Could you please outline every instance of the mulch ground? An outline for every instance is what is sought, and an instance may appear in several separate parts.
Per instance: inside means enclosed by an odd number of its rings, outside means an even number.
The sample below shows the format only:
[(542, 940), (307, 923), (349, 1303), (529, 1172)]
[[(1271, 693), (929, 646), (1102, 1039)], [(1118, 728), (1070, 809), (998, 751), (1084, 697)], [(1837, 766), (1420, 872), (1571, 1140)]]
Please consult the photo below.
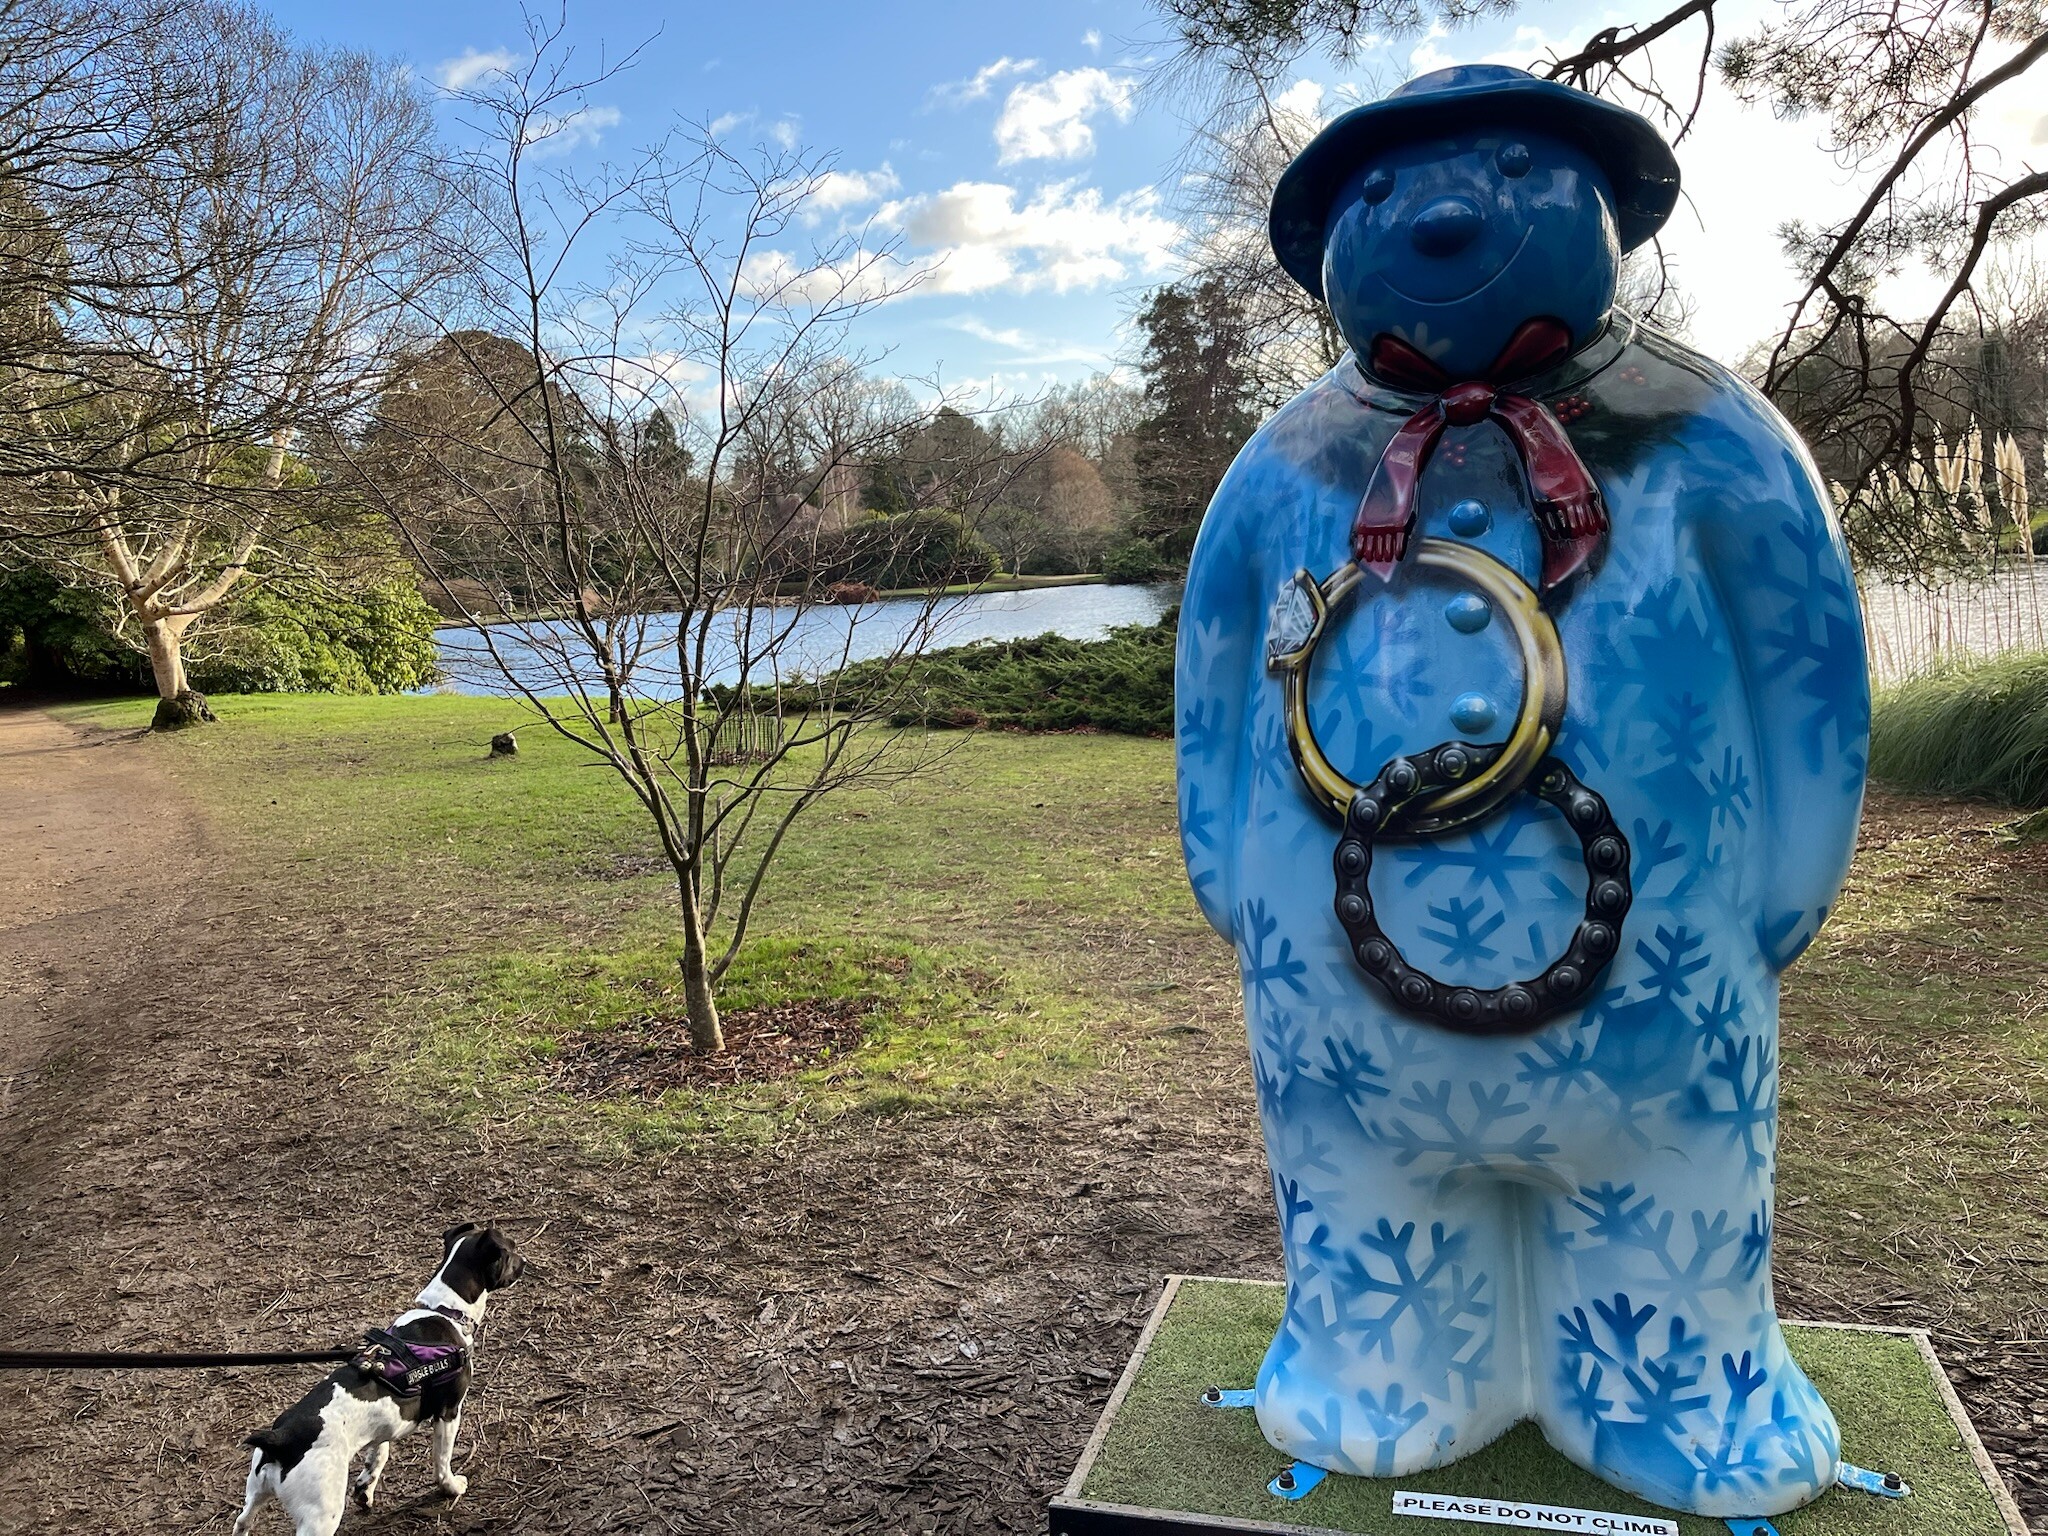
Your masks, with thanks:
[[(1277, 1276), (1277, 1240), (1239, 1025), (1230, 1010), (1191, 1008), (1163, 1068), (972, 1115), (844, 1122), (762, 1149), (607, 1162), (513, 1123), (449, 1131), (430, 1104), (393, 1108), (349, 1068), (386, 995), (406, 987), (415, 945), (375, 915), (291, 904), (275, 888), (222, 875), (196, 887), (177, 946), (109, 958), (91, 996), (68, 996), (51, 1026), (75, 1044), (18, 1087), (0, 1125), (0, 1336), (46, 1347), (284, 1347), (324, 1344), (390, 1318), (426, 1279), (450, 1221), (495, 1213), (522, 1237), (528, 1276), (493, 1305), (458, 1457), (471, 1491), (453, 1506), (432, 1491), (424, 1441), (399, 1448), (378, 1511), (348, 1515), (345, 1532), (1038, 1532), (1168, 1272)], [(0, 1531), (216, 1531), (232, 1520), (247, 1459), (239, 1440), (311, 1385), (311, 1373), (286, 1370), (187, 1376), (0, 1376)], [(2047, 1519), (2048, 1360), (1951, 1331), (1941, 1338), (1962, 1390), (2037, 1521)], [(1825, 1265), (1788, 1246), (1778, 1288), (1786, 1312), (1841, 1319), (1858, 1315)], [(1148, 963), (1176, 976), (1227, 969), (1228, 955), (1155, 950)], [(1938, 1323), (1941, 1298), (1926, 1295), (1872, 1320)]]
[[(115, 969), (59, 1022), (76, 1045), (60, 1068), (20, 1087), (0, 1134), (0, 1336), (51, 1348), (308, 1347), (390, 1320), (432, 1271), (445, 1224), (496, 1213), (523, 1237), (527, 1277), (493, 1305), (458, 1456), (471, 1490), (454, 1506), (433, 1491), (425, 1441), (400, 1447), (377, 1512), (350, 1512), (343, 1529), (366, 1532), (1041, 1532), (1045, 1500), (1068, 1474), (1167, 1272), (1278, 1273), (1267, 1182), (1234, 1018), (1190, 1016), (1186, 1060), (1155, 1083), (1062, 1094), (987, 1115), (844, 1122), (764, 1150), (611, 1163), (502, 1125), (457, 1132), (391, 1106), (346, 1066), (413, 959), (404, 940), (361, 914), (292, 912), (269, 887), (224, 881), (195, 897), (175, 961)], [(315, 1373), (285, 1369), (188, 1375), (0, 1376), (0, 1531), (178, 1532), (225, 1529), (238, 1505), (247, 1435), (311, 1385)]]
[(693, 1085), (767, 1082), (829, 1063), (860, 1046), (879, 1001), (851, 998), (801, 999), (783, 1005), (737, 1010), (721, 1017), (724, 1050), (712, 1056), (694, 1052), (686, 1018), (655, 1017), (564, 1037), (549, 1058), (549, 1080), (556, 1089), (575, 1097), (657, 1099), (668, 1090)]

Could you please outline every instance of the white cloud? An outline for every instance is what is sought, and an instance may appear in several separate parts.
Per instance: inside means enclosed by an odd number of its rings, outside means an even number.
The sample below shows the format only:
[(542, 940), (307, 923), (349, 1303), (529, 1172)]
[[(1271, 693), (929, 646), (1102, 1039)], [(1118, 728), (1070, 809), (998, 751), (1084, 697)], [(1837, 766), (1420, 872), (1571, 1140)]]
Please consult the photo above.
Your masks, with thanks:
[(1041, 67), (1037, 59), (1014, 60), (1005, 56), (979, 70), (967, 79), (933, 86), (928, 93), (927, 106), (959, 107), (988, 97), (996, 83), (1005, 78), (1032, 72)]
[(900, 181), (892, 167), (886, 162), (875, 170), (866, 172), (832, 169), (817, 177), (811, 186), (809, 201), (812, 209), (819, 211), (835, 211), (876, 201), (900, 189)]
[(1075, 159), (1093, 152), (1095, 138), (1089, 120), (1106, 111), (1119, 121), (1129, 121), (1135, 110), (1136, 81), (1130, 76), (1092, 67), (1056, 73), (1043, 81), (1015, 87), (1007, 99), (994, 131), (1001, 165), (1032, 159)]
[(1102, 38), (1099, 30), (1091, 28), (1084, 32), (1081, 41), (1091, 52), (1099, 54), (1102, 46)]
[(741, 290), (752, 300), (775, 306), (806, 307), (864, 305), (883, 301), (907, 290), (917, 276), (916, 265), (893, 256), (863, 250), (838, 263), (803, 261), (781, 250), (763, 249), (749, 254), (741, 268)]
[(610, 360), (609, 377), (599, 373), (598, 380), (607, 389), (615, 408), (638, 417), (650, 404), (672, 409), (679, 404), (686, 413), (693, 414), (717, 403), (717, 373), (709, 364), (675, 349), (655, 348), (642, 354), (618, 356)]
[(2019, 153), (2021, 157), (2038, 163), (2038, 159), (2025, 153), (2048, 144), (2048, 114), (2043, 113), (2039, 95), (2020, 88), (2010, 93), (1992, 96), (1981, 113), (1991, 138)]
[(945, 323), (952, 328), (993, 344), (1020, 351), (1028, 350), (1038, 343), (1021, 329), (1014, 328), (999, 330), (990, 326), (976, 316), (963, 315), (950, 318)]
[[(1433, 23), (1411, 51), (1408, 60), (1409, 77), (1419, 76), (1466, 61), (1439, 45), (1450, 36), (1449, 29), (1439, 20)], [(1526, 56), (1514, 62), (1526, 64)]]
[(601, 143), (604, 131), (616, 126), (621, 120), (620, 110), (609, 106), (585, 106), (561, 116), (545, 116), (532, 119), (527, 125), (526, 142), (536, 154), (565, 154), (586, 145), (594, 146)]
[(1034, 335), (1018, 328), (995, 329), (974, 315), (960, 315), (943, 322), (949, 327), (988, 343), (1023, 355), (1006, 361), (1020, 367), (1042, 367), (1081, 362), (1105, 368), (1112, 360), (1104, 347), (1055, 340)]
[(489, 75), (508, 73), (519, 61), (517, 55), (505, 50), (480, 51), (471, 47), (455, 58), (445, 60), (434, 70), (435, 78), (443, 89), (453, 92), (466, 90)]
[(1290, 127), (1312, 132), (1321, 125), (1326, 115), (1323, 105), (1326, 88), (1318, 82), (1304, 78), (1295, 81), (1271, 99), (1275, 115)]
[(1039, 189), (1020, 207), (1018, 189), (995, 182), (962, 182), (942, 191), (885, 204), (878, 217), (901, 228), (909, 245), (930, 254), (919, 256), (931, 291), (964, 294), (1003, 288), (1064, 292), (1168, 273), (1175, 267), (1173, 250), (1184, 232), (1160, 211), (1157, 195), (1146, 189), (1107, 200), (1099, 189), (1064, 182)]
[[(800, 119), (792, 115), (771, 121), (760, 130), (761, 141), (771, 142), (786, 151), (794, 151), (801, 141)], [(706, 131), (711, 138), (718, 139), (725, 137), (741, 127), (760, 122), (761, 115), (758, 111), (750, 110), (745, 112), (731, 111), (720, 114), (710, 120), (706, 126)]]
[(1412, 49), (1407, 59), (1407, 77), (1412, 78), (1457, 64), (1504, 64), (1527, 69), (1533, 60), (1549, 56), (1565, 56), (1575, 52), (1583, 43), (1567, 34), (1553, 39), (1538, 26), (1526, 25), (1517, 27), (1507, 45), (1475, 58), (1465, 51), (1447, 49), (1441, 45), (1453, 36), (1450, 30), (1440, 21), (1434, 23)]

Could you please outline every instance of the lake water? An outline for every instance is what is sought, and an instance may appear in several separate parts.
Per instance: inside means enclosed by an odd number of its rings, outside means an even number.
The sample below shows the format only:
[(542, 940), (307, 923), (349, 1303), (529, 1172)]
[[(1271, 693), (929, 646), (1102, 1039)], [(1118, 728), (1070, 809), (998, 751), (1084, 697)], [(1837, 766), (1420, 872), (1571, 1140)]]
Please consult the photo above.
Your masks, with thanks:
[[(1007, 592), (986, 592), (929, 602), (911, 597), (870, 604), (735, 611), (728, 623), (753, 625), (751, 651), (771, 650), (782, 675), (813, 674), (853, 662), (896, 654), (908, 644), (919, 649), (1053, 633), (1080, 640), (1101, 639), (1112, 627), (1155, 622), (1179, 594), (1171, 587), (1089, 584)], [(562, 623), (504, 623), (491, 627), (490, 639), (504, 665), (527, 686), (544, 693), (562, 692), (572, 668), (589, 676), (572, 626)], [(455, 692), (498, 695), (509, 691), (500, 663), (473, 628), (447, 628), (437, 634), (441, 666)], [(640, 693), (663, 695), (661, 656), (674, 641), (676, 618), (655, 614), (643, 620), (640, 642), (645, 656)], [(730, 682), (737, 674), (738, 646), (729, 634), (722, 645), (714, 641), (708, 682)], [(757, 681), (770, 681), (771, 671), (758, 660), (753, 672)]]
[(1895, 683), (1939, 665), (2021, 649), (2048, 649), (2048, 560), (2003, 568), (1994, 578), (1934, 587), (1867, 582), (1862, 593), (1872, 672), (1879, 685)]
[[(929, 629), (922, 648), (1054, 633), (1078, 639), (1099, 639), (1113, 626), (1154, 622), (1179, 593), (1171, 587), (1083, 585), (973, 594), (930, 606), (915, 598), (866, 605), (760, 610), (733, 620), (787, 626), (774, 648), (785, 677), (894, 653), (923, 626)], [(1933, 589), (1870, 583), (1863, 594), (1873, 673), (1880, 684), (1894, 682), (1944, 661), (2048, 642), (2048, 560), (2043, 565), (2008, 568), (1992, 580)], [(558, 692), (578, 649), (567, 626), (556, 624), (494, 626), (492, 637), (508, 665), (540, 692)], [(451, 687), (463, 693), (488, 694), (508, 692), (503, 675), (474, 631), (452, 627), (439, 632), (440, 658)], [(657, 615), (646, 620), (644, 641), (656, 655), (674, 637), (674, 618)], [(712, 681), (729, 681), (737, 671), (731, 643), (714, 660)], [(642, 689), (659, 696), (659, 684)]]

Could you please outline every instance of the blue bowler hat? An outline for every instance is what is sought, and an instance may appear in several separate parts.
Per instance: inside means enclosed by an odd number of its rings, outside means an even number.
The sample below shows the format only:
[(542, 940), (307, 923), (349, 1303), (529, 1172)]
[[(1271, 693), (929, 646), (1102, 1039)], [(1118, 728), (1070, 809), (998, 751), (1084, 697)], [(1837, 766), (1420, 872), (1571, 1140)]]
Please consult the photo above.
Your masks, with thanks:
[(1665, 222), (1677, 201), (1680, 174), (1673, 154), (1654, 126), (1641, 115), (1592, 95), (1509, 66), (1480, 64), (1450, 67), (1410, 80), (1380, 100), (1352, 109), (1325, 126), (1284, 171), (1274, 192), (1269, 224), (1272, 244), (1281, 266), (1310, 293), (1321, 297), (1325, 229), (1333, 200), (1347, 178), (1372, 155), (1395, 144), (1497, 124), (1545, 132), (1575, 142), (1603, 168), (1616, 195), (1618, 231), (1624, 251), (1648, 241)]

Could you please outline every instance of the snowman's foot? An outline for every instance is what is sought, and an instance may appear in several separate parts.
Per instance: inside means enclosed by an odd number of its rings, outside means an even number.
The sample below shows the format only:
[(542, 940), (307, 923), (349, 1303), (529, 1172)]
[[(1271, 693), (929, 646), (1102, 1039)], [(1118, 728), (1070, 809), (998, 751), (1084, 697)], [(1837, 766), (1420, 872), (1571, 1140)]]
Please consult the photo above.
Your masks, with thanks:
[(1774, 1516), (1810, 1503), (1834, 1484), (1840, 1449), (1839, 1431), (1829, 1407), (1786, 1355), (1777, 1382), (1736, 1408), (1724, 1400), (1684, 1415), (1680, 1423), (1600, 1422), (1589, 1440), (1582, 1433), (1563, 1440), (1545, 1429), (1558, 1449), (1608, 1482), (1658, 1504), (1707, 1517)]
[(1476, 1451), (1510, 1427), (1514, 1413), (1463, 1407), (1425, 1394), (1398, 1379), (1395, 1368), (1377, 1360), (1343, 1359), (1341, 1369), (1320, 1371), (1296, 1354), (1287, 1364), (1261, 1370), (1255, 1406), (1260, 1429), (1271, 1445), (1302, 1463), (1347, 1475), (1386, 1478), (1446, 1465)]

